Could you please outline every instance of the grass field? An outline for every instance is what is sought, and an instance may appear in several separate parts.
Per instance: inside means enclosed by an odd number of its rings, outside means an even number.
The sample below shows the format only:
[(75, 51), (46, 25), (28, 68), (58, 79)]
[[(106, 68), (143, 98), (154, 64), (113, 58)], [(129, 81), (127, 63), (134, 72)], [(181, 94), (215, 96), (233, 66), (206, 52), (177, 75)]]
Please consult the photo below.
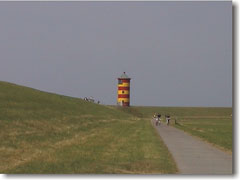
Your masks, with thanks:
[(167, 149), (151, 125), (149, 119), (144, 117), (139, 111), (132, 108), (119, 108), (95, 104), (78, 99), (44, 92), (0, 81), (0, 173), (8, 174), (17, 173), (43, 173), (47, 174), (56, 173), (60, 174), (79, 173), (114, 173), (123, 174), (176, 173), (177, 169), (175, 164)]
[[(232, 108), (212, 108), (190, 107), (132, 107), (133, 111), (137, 111), (142, 114), (143, 117), (147, 118), (151, 118), (155, 112), (160, 112), (163, 116), (167, 114), (171, 115), (171, 124), (176, 127), (185, 131), (195, 136), (199, 137), (208, 142), (215, 145), (220, 148), (230, 152), (232, 152), (232, 115), (231, 117), (232, 112)], [(176, 124), (174, 123), (176, 119)]]
[[(159, 111), (163, 116), (167, 114), (172, 116), (171, 125), (172, 125), (228, 151), (232, 152), (232, 108), (204, 108), (182, 107), (141, 107), (119, 108), (115, 106), (108, 106), (100, 105), (84, 101), (80, 99), (43, 92), (29, 88), (0, 81), (0, 173), (10, 174), (15, 173), (35, 173), (51, 174), (88, 173), (97, 174), (101, 173), (122, 174), (141, 174), (176, 173), (177, 169), (173, 160), (166, 147), (154, 129), (151, 125), (150, 121), (154, 113)], [(177, 124), (173, 123), (176, 118)]]

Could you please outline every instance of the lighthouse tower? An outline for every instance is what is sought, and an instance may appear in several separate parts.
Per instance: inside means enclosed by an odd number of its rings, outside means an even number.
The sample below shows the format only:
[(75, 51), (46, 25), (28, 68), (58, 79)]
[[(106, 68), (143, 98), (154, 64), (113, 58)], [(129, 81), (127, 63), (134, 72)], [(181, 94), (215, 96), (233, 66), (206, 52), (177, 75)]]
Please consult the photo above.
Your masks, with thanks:
[(121, 106), (130, 106), (130, 82), (131, 78), (128, 77), (125, 72), (119, 77), (121, 78), (118, 78), (118, 93), (117, 104)]

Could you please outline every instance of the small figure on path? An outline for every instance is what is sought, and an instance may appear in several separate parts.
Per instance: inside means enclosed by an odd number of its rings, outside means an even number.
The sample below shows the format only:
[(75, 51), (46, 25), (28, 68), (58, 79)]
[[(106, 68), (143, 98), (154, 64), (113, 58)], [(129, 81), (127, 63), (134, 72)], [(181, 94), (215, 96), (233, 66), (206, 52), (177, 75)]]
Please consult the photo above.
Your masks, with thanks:
[(161, 122), (161, 114), (158, 113), (157, 118), (159, 126)]
[(166, 116), (164, 117), (166, 117), (167, 125), (169, 125), (170, 121), (170, 116), (168, 115)]
[(157, 126), (157, 113), (154, 113), (153, 117), (153, 121), (155, 121), (155, 125)]
[(160, 125), (160, 122), (161, 118), (160, 120), (161, 114), (157, 113), (159, 114), (155, 114), (154, 117), (154, 118), (156, 122), (156, 126)]

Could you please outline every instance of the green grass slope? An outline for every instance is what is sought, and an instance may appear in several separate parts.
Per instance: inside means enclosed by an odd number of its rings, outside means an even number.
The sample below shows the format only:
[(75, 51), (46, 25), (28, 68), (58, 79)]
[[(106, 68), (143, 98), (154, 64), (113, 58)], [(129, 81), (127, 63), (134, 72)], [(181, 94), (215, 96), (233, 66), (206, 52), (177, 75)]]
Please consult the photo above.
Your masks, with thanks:
[[(137, 111), (142, 114), (143, 117), (150, 118), (152, 117), (154, 113), (159, 113), (163, 115), (171, 115), (171, 124), (178, 128), (183, 130), (195, 136), (199, 137), (208, 142), (215, 145), (220, 148), (227, 151), (232, 152), (232, 115), (231, 117), (232, 112), (232, 108), (208, 107), (132, 107), (132, 111)], [(162, 118), (164, 121), (165, 119), (163, 116)], [(176, 119), (176, 124), (174, 123)]]
[(56, 173), (60, 174), (79, 173), (114, 173), (123, 174), (173, 173), (177, 172), (176, 166), (166, 147), (152, 127), (148, 118), (141, 117), (138, 111), (121, 108), (112, 107), (86, 102), (81, 99), (68, 97), (40, 91), (33, 89), (4, 82), (0, 82), (0, 173), (10, 174), (15, 173), (42, 173), (49, 174)]

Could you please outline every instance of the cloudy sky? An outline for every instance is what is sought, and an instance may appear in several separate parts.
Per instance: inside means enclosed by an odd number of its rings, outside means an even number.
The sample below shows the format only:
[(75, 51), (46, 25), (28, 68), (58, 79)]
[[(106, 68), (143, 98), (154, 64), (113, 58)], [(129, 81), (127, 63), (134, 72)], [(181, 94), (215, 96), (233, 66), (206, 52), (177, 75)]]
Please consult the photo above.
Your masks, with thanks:
[(0, 2), (0, 81), (6, 81), (50, 92), (82, 98), (91, 96), (105, 104), (116, 104), (117, 92), (117, 78), (125, 71), (131, 78), (131, 105), (174, 106), (232, 106), (232, 2), (226, 2)]

